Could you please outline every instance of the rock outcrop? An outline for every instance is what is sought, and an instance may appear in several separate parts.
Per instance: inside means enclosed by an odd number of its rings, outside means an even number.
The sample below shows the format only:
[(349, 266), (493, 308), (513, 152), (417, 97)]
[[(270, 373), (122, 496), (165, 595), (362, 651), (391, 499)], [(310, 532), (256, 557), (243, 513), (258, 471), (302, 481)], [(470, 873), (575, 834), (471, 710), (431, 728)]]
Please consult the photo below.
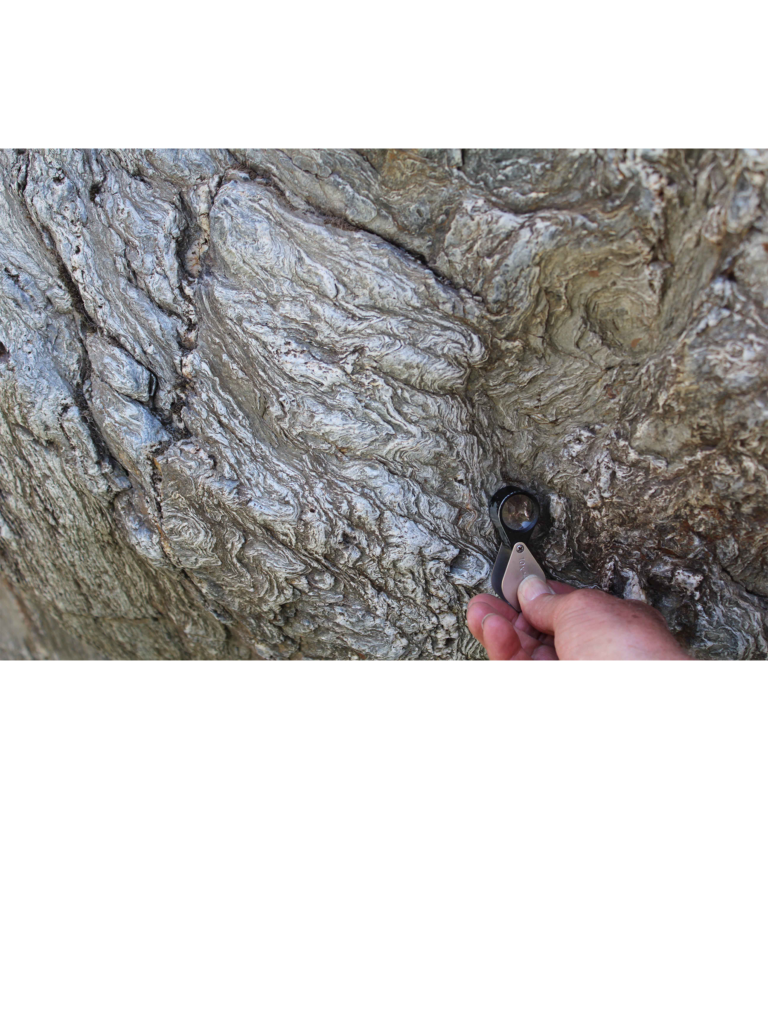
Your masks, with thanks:
[(502, 482), (520, 483), (538, 492), (546, 509), (536, 551), (557, 579), (651, 601), (695, 655), (708, 658), (764, 658), (768, 650), (768, 154), (761, 151), (4, 151), (0, 158), (0, 648), (5, 657), (199, 658), (458, 658), (482, 656), (462, 619), (468, 597), (486, 587), (496, 545), (486, 500)]

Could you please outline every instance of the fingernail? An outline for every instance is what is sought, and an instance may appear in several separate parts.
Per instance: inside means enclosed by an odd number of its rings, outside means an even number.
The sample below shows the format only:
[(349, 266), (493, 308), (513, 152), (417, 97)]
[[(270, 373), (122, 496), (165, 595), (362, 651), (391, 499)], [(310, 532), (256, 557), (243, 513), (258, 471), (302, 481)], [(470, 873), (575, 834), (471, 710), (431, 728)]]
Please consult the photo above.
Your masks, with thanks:
[(547, 582), (534, 575), (529, 575), (522, 580), (518, 587), (518, 597), (522, 597), (527, 601), (531, 601), (543, 594), (553, 594), (554, 592)]
[(488, 619), (495, 616), (500, 617), (496, 612), (490, 612), (485, 615), (481, 621), (481, 632), (484, 630), (485, 624)]

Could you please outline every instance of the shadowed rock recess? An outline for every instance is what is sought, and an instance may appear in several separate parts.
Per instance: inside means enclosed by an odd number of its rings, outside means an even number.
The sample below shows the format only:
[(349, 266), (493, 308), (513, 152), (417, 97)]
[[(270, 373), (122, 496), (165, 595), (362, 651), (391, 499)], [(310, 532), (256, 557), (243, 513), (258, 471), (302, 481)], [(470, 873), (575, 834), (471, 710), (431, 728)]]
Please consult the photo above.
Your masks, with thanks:
[(486, 588), (496, 541), (487, 513), (488, 496), (503, 482), (523, 483), (541, 495), (545, 513), (536, 549), (552, 577), (651, 602), (697, 657), (766, 658), (768, 599), (768, 153), (761, 151), (17, 151), (0, 152), (0, 653), (7, 658), (475, 658), (483, 655), (463, 624), (468, 597)]

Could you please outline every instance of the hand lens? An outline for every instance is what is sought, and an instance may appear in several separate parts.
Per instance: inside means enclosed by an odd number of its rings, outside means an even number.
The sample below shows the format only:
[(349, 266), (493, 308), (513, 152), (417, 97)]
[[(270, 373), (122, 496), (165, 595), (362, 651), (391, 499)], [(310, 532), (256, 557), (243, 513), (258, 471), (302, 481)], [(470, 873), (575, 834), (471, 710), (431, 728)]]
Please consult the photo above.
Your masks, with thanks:
[(531, 494), (517, 487), (505, 486), (495, 492), (490, 501), (489, 507), (492, 520), (501, 540), (501, 544), (491, 575), (491, 583), (496, 593), (516, 610), (520, 611), (517, 590), (522, 579), (529, 575), (535, 575), (545, 581), (545, 574), (532, 554), (527, 543), (539, 519), (540, 507), (538, 500)]

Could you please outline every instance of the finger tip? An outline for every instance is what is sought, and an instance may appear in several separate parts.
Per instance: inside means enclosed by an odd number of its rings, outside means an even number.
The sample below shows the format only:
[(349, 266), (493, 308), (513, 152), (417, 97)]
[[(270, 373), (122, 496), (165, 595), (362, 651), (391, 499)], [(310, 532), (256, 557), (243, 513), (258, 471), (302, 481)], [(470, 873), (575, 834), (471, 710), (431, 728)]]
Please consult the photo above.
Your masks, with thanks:
[(466, 615), (469, 622), (470, 616), (475, 617), (479, 616), (481, 618), (490, 611), (495, 610), (494, 605), (495, 600), (491, 595), (481, 594), (473, 597), (469, 602), (466, 609)]
[(467, 625), (471, 633), (481, 644), (483, 639), (482, 626), (482, 622), (492, 609), (486, 603), (481, 600), (474, 598), (469, 603), (466, 610), (466, 617)]
[(482, 643), (486, 650), (490, 660), (508, 660), (514, 656), (520, 648), (520, 641), (513, 625), (508, 619), (492, 611), (488, 611), (481, 621)]

